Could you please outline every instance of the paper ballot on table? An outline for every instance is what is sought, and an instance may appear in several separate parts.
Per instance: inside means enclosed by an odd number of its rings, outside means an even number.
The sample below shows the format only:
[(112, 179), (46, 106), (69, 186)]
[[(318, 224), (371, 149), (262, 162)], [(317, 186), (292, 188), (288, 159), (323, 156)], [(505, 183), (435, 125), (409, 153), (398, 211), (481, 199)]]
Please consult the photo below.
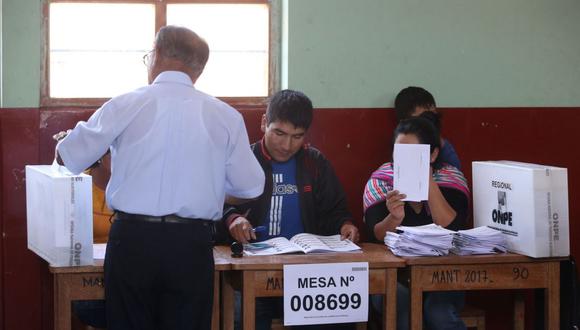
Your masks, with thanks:
[(93, 246), (93, 258), (96, 259), (100, 259), (104, 260), (106, 252), (106, 243), (94, 243)]
[(393, 153), (394, 165), (394, 169), (393, 179), (394, 189), (408, 196), (403, 201), (419, 201), (428, 200), (429, 178), (430, 156), (430, 146), (426, 144), (395, 144)]

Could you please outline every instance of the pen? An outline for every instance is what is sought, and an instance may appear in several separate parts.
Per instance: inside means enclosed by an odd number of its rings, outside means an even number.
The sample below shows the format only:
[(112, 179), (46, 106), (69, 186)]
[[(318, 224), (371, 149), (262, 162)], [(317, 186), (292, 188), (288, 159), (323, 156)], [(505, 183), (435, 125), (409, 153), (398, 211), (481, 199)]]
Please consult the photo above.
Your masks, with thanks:
[(267, 230), (266, 226), (259, 226), (255, 227), (251, 230), (255, 233), (262, 233), (266, 231)]

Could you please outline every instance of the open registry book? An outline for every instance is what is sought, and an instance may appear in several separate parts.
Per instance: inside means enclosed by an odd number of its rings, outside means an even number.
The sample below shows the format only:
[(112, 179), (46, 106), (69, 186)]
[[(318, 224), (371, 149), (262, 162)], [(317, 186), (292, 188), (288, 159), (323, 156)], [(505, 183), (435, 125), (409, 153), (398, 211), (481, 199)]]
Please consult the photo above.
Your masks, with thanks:
[(306, 233), (294, 235), (290, 240), (284, 237), (279, 237), (260, 242), (244, 244), (244, 254), (252, 256), (282, 254), (299, 252), (306, 253), (341, 252), (348, 252), (361, 250), (361, 248), (348, 239), (341, 240), (340, 235), (326, 236), (322, 236)]

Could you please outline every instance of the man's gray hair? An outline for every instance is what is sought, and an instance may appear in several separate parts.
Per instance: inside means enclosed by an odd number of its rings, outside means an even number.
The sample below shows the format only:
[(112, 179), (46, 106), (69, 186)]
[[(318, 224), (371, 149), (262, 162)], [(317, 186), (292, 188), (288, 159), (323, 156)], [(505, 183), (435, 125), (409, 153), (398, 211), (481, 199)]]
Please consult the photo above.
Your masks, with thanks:
[(169, 25), (161, 28), (157, 34), (155, 43), (156, 51), (165, 57), (179, 60), (191, 69), (195, 73), (199, 76), (202, 72), (207, 62), (209, 55), (209, 49), (208, 45), (204, 39), (200, 37), (190, 29), (183, 27)]

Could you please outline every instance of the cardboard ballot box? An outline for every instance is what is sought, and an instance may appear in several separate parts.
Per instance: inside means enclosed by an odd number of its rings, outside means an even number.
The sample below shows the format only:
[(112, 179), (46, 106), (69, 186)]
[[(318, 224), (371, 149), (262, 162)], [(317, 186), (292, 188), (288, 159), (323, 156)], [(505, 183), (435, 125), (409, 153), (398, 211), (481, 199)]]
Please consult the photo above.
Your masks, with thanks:
[(40, 256), (54, 266), (76, 266), (93, 264), (92, 203), (92, 178), (86, 174), (73, 175), (64, 167), (45, 165), (26, 165), (27, 234), (28, 238), (28, 248)]
[(474, 226), (482, 226), (486, 225), (500, 230), (507, 235), (509, 250), (533, 257), (569, 256), (569, 225), (568, 200), (567, 169), (556, 167), (509, 161), (479, 161), (472, 164), (473, 188)]

